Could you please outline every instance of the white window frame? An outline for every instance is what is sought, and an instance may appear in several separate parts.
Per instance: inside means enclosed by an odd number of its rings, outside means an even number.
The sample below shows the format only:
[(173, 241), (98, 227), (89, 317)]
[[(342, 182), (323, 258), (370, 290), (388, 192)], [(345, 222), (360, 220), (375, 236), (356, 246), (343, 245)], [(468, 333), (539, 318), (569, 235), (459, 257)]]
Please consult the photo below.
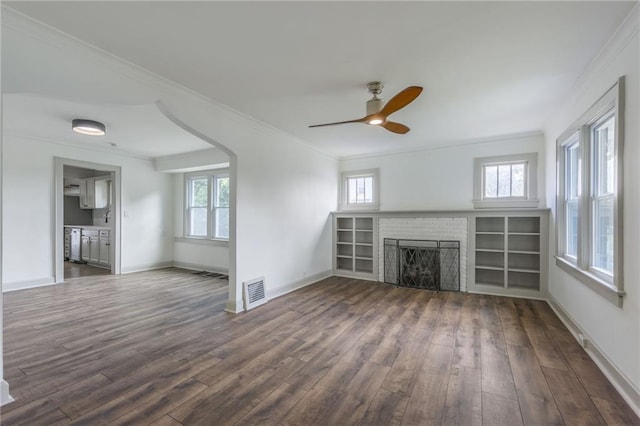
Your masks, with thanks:
[[(343, 172), (341, 177), (339, 210), (376, 210), (379, 208), (379, 169), (370, 169), (364, 170)], [(349, 179), (371, 177), (372, 179), (372, 203), (348, 203), (349, 189)]]
[[(622, 203), (624, 120), (624, 76), (597, 101), (597, 102), (557, 139), (557, 179), (556, 216), (556, 264), (561, 268), (617, 306), (621, 307), (625, 293), (623, 287), (622, 260), (623, 260)], [(613, 269), (611, 274), (594, 266), (592, 257), (594, 234), (592, 226), (594, 210), (593, 206), (595, 178), (593, 156), (594, 143), (591, 130), (612, 114), (615, 119), (614, 146), (614, 177), (613, 212), (614, 224)], [(575, 142), (577, 133), (579, 140), (578, 156), (580, 163), (579, 169), (578, 220), (577, 255), (575, 257), (567, 254), (566, 233), (567, 229), (566, 216), (566, 158), (567, 148)]]
[[(537, 198), (537, 153), (525, 153), (512, 155), (484, 157), (479, 157), (474, 159), (474, 196), (473, 203), (475, 208), (534, 208), (538, 207), (539, 201)], [(512, 197), (485, 197), (485, 168), (488, 166), (521, 164), (525, 163), (524, 196)]]
[[(217, 169), (215, 170), (209, 170), (185, 173), (184, 176), (184, 207), (183, 211), (184, 217), (184, 239), (192, 241), (213, 241), (228, 242), (229, 238), (220, 237), (216, 237), (216, 209), (222, 208), (214, 204), (217, 199), (217, 180), (223, 178), (229, 178), (229, 173), (228, 169)], [(206, 178), (208, 182), (207, 215), (207, 236), (197, 236), (189, 234), (190, 228), (190, 216), (189, 212), (190, 206), (190, 182), (195, 179)], [(229, 212), (229, 207), (222, 207), (228, 210)]]

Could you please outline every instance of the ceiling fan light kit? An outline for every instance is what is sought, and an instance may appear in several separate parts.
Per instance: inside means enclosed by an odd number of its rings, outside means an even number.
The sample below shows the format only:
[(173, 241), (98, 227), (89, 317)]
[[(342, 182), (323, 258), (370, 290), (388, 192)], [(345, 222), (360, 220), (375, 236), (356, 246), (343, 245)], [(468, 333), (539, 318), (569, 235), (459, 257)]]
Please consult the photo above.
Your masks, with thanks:
[(417, 86), (410, 86), (400, 92), (393, 97), (385, 104), (383, 99), (378, 97), (381, 93), (384, 86), (382, 82), (376, 81), (367, 84), (368, 90), (373, 96), (370, 100), (366, 102), (366, 116), (359, 119), (337, 122), (314, 125), (308, 127), (319, 127), (351, 123), (360, 123), (378, 126), (382, 127), (389, 131), (399, 134), (406, 134), (410, 129), (406, 125), (399, 123), (388, 121), (387, 117), (391, 114), (405, 107), (419, 96), (424, 88)]

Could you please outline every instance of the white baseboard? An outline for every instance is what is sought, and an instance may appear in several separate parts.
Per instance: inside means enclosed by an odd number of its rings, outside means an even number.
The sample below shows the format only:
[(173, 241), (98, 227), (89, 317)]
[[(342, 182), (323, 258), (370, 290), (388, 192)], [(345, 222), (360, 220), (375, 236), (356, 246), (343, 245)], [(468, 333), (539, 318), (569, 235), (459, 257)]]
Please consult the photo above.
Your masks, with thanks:
[(267, 295), (269, 299), (273, 299), (284, 295), (294, 291), (312, 284), (326, 278), (333, 276), (333, 270), (326, 270), (312, 275), (311, 275), (300, 280), (295, 281), (286, 285), (275, 288), (271, 288), (267, 287)]
[(173, 266), (179, 268), (197, 271), (203, 271), (228, 275), (228, 269), (226, 268), (214, 267), (203, 265), (185, 262), (177, 261), (173, 261)]
[(173, 261), (167, 261), (165, 262), (160, 262), (148, 264), (140, 265), (135, 265), (131, 266), (121, 267), (121, 273), (124, 274), (147, 271), (172, 267), (174, 263)]
[(547, 302), (552, 309), (576, 339), (578, 342), (585, 341), (585, 345), (581, 345), (590, 357), (636, 414), (640, 417), (640, 392), (634, 385), (614, 364), (600, 349), (590, 336), (585, 332), (571, 316), (555, 299), (550, 293)]
[(4, 380), (0, 380), (0, 406), (2, 406), (14, 401), (14, 398), (11, 397), (9, 393), (9, 384)]
[(55, 277), (51, 276), (52, 277), (46, 277), (30, 280), (21, 281), (7, 282), (2, 283), (2, 292), (7, 292), (20, 290), (39, 287), (52, 285), (56, 284)]
[[(269, 300), (274, 299), (294, 291), (312, 284), (326, 278), (333, 276), (332, 270), (327, 270), (290, 283), (287, 285), (278, 287), (274, 289), (268, 287), (268, 281), (267, 284), (267, 297)], [(241, 300), (228, 300), (224, 311), (236, 314), (244, 311), (244, 306), (242, 298)]]
[(466, 291), (460, 290), (460, 292), (466, 292), (472, 294), (486, 295), (493, 296), (525, 299), (536, 300), (547, 301), (547, 298), (543, 296), (532, 294), (525, 294), (527, 293), (519, 294), (514, 294), (508, 293), (508, 289), (506, 292), (494, 291), (489, 291), (491, 290), (486, 291), (482, 289), (474, 288), (473, 290), (467, 289)]
[(244, 311), (243, 301), (241, 300), (228, 300), (226, 304), (225, 311), (231, 313), (236, 314), (240, 313)]

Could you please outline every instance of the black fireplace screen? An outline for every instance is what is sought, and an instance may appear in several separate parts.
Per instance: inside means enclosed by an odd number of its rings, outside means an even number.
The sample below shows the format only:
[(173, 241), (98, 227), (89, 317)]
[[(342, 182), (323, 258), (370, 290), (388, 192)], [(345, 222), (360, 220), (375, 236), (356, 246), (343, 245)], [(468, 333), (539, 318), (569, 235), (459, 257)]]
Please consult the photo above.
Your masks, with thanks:
[(460, 274), (459, 269), (460, 241), (412, 240), (384, 239), (384, 282), (396, 285), (435, 290), (460, 291)]

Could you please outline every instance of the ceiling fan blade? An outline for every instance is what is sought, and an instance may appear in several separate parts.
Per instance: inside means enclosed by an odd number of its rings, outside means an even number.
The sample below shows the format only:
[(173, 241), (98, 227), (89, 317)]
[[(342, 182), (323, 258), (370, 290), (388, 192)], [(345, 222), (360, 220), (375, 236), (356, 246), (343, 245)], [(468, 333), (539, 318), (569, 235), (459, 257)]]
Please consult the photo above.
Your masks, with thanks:
[(423, 89), (422, 87), (416, 86), (410, 86), (400, 92), (393, 97), (387, 102), (379, 113), (380, 115), (387, 116), (405, 107), (419, 96)]
[(409, 132), (410, 128), (403, 124), (395, 122), (388, 121), (383, 124), (379, 125), (387, 130), (398, 134), (405, 134)]
[(359, 119), (343, 121), (339, 122), (325, 123), (324, 124), (312, 125), (309, 126), (310, 128), (317, 127), (329, 126), (336, 125), (352, 123), (357, 123), (366, 122), (368, 118), (368, 116)]

